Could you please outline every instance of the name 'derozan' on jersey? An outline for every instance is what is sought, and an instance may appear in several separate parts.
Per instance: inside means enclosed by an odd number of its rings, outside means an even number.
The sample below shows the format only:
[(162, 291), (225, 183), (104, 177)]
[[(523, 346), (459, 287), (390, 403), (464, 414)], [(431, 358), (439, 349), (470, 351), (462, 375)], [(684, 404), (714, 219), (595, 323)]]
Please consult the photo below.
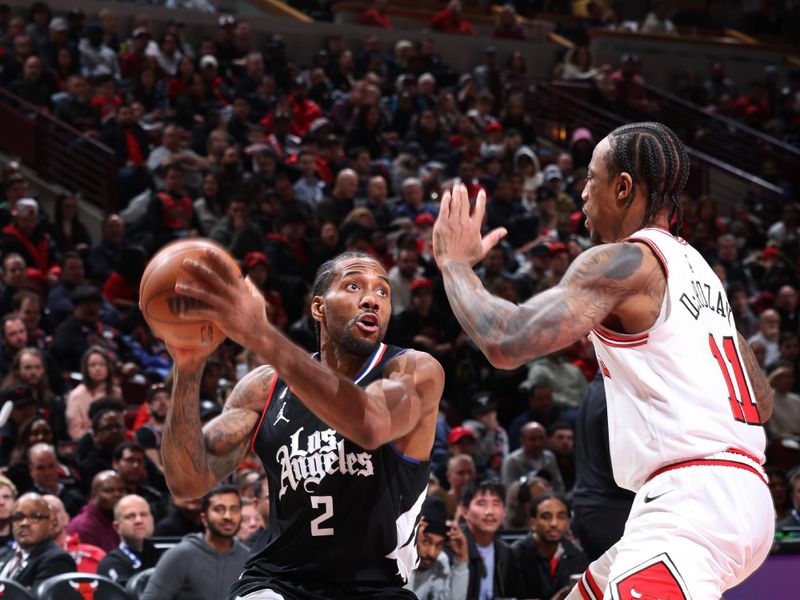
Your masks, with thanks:
[(345, 441), (341, 438), (337, 439), (336, 431), (332, 429), (316, 431), (305, 437), (305, 446), (301, 448), (301, 434), (305, 428), (301, 427), (290, 438), (290, 444), (281, 446), (275, 454), (281, 466), (281, 486), (279, 497), (283, 496), (289, 485), (294, 491), (302, 482), (305, 492), (312, 492), (325, 476), (336, 474), (368, 477), (374, 475), (371, 452), (345, 452)]
[(728, 323), (732, 325), (732, 309), (724, 292), (719, 284), (719, 280), (713, 287), (709, 283), (694, 280), (690, 281), (691, 291), (688, 295), (685, 291), (680, 297), (680, 301), (689, 312), (694, 319), (698, 319), (703, 309), (708, 309), (727, 319)]

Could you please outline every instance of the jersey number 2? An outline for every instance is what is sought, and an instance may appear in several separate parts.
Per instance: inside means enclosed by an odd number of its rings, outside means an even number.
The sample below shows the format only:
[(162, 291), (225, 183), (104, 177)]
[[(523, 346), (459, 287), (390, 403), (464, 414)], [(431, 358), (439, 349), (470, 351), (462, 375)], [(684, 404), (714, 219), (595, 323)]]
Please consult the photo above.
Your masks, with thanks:
[(334, 536), (334, 529), (331, 527), (321, 527), (320, 525), (325, 521), (329, 519), (333, 516), (333, 496), (311, 496), (311, 508), (323, 508), (322, 514), (311, 521), (311, 535), (315, 537), (330, 536)]
[[(720, 368), (728, 389), (730, 406), (735, 420), (748, 424), (755, 425), (761, 424), (757, 406), (750, 393), (744, 371), (733, 337), (729, 336), (724, 336), (722, 346), (724, 355), (720, 350), (713, 335), (709, 332), (709, 343), (710, 349)], [(726, 363), (726, 359), (732, 370), (733, 379)]]

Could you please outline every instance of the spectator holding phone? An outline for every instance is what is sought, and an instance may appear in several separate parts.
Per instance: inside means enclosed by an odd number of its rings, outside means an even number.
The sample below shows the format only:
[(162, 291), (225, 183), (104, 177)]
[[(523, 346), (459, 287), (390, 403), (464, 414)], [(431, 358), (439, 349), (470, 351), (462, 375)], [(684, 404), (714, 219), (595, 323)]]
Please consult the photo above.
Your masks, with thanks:
[[(469, 580), (468, 562), (469, 558), (467, 542), (464, 534), (454, 521), (448, 520), (444, 501), (438, 496), (428, 496), (423, 503), (421, 510), (422, 519), (419, 525), (417, 538), (418, 566), (412, 573), (406, 588), (412, 590), (419, 600), (466, 600)], [(449, 547), (453, 555), (452, 565), (447, 553), (443, 552), (445, 545)]]

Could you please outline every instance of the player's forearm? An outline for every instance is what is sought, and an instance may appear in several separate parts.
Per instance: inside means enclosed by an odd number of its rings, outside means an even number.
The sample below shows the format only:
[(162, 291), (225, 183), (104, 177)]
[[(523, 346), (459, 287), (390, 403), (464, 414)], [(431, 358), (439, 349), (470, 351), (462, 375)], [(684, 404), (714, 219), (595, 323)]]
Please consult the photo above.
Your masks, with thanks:
[(217, 479), (211, 471), (200, 418), (199, 401), (200, 383), (202, 376), (202, 370), (186, 373), (176, 369), (171, 402), (165, 425), (161, 448), (162, 459), (166, 481), (174, 497), (182, 499), (193, 499), (201, 496), (216, 483)]
[(304, 405), (323, 421), (334, 428), (345, 437), (365, 448), (376, 447), (385, 441), (391, 427), (392, 409), (402, 398), (405, 388), (403, 384), (386, 380), (382, 383), (386, 402), (376, 402), (365, 390), (346, 378), (334, 372), (313, 358), (271, 326), (270, 335), (254, 337), (252, 351), (265, 358), (283, 380), (287, 382)]
[(496, 368), (513, 369), (556, 349), (559, 320), (564, 317), (560, 314), (549, 316), (550, 310), (556, 308), (555, 299), (548, 299), (541, 294), (523, 307), (515, 305), (488, 292), (468, 264), (450, 261), (445, 264), (442, 270), (445, 288), (452, 310), (464, 330)]
[(747, 341), (738, 333), (739, 349), (750, 381), (756, 398), (759, 416), (763, 424), (771, 417), (773, 410), (773, 394), (772, 389), (751, 348)]

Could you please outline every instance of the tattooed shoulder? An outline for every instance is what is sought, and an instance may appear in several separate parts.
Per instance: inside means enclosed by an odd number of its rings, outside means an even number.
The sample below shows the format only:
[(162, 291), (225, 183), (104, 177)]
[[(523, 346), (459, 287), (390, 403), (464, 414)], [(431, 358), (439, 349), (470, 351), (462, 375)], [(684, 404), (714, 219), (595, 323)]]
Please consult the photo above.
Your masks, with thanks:
[(572, 279), (578, 282), (595, 282), (603, 279), (618, 285), (637, 276), (643, 264), (644, 256), (641, 248), (632, 244), (619, 243), (598, 246), (582, 253), (573, 264), (574, 268), (570, 274)]
[(270, 365), (264, 365), (254, 369), (244, 376), (235, 386), (225, 403), (225, 410), (236, 408), (240, 409), (260, 411), (264, 401), (272, 386), (274, 380), (277, 376), (275, 371)]

